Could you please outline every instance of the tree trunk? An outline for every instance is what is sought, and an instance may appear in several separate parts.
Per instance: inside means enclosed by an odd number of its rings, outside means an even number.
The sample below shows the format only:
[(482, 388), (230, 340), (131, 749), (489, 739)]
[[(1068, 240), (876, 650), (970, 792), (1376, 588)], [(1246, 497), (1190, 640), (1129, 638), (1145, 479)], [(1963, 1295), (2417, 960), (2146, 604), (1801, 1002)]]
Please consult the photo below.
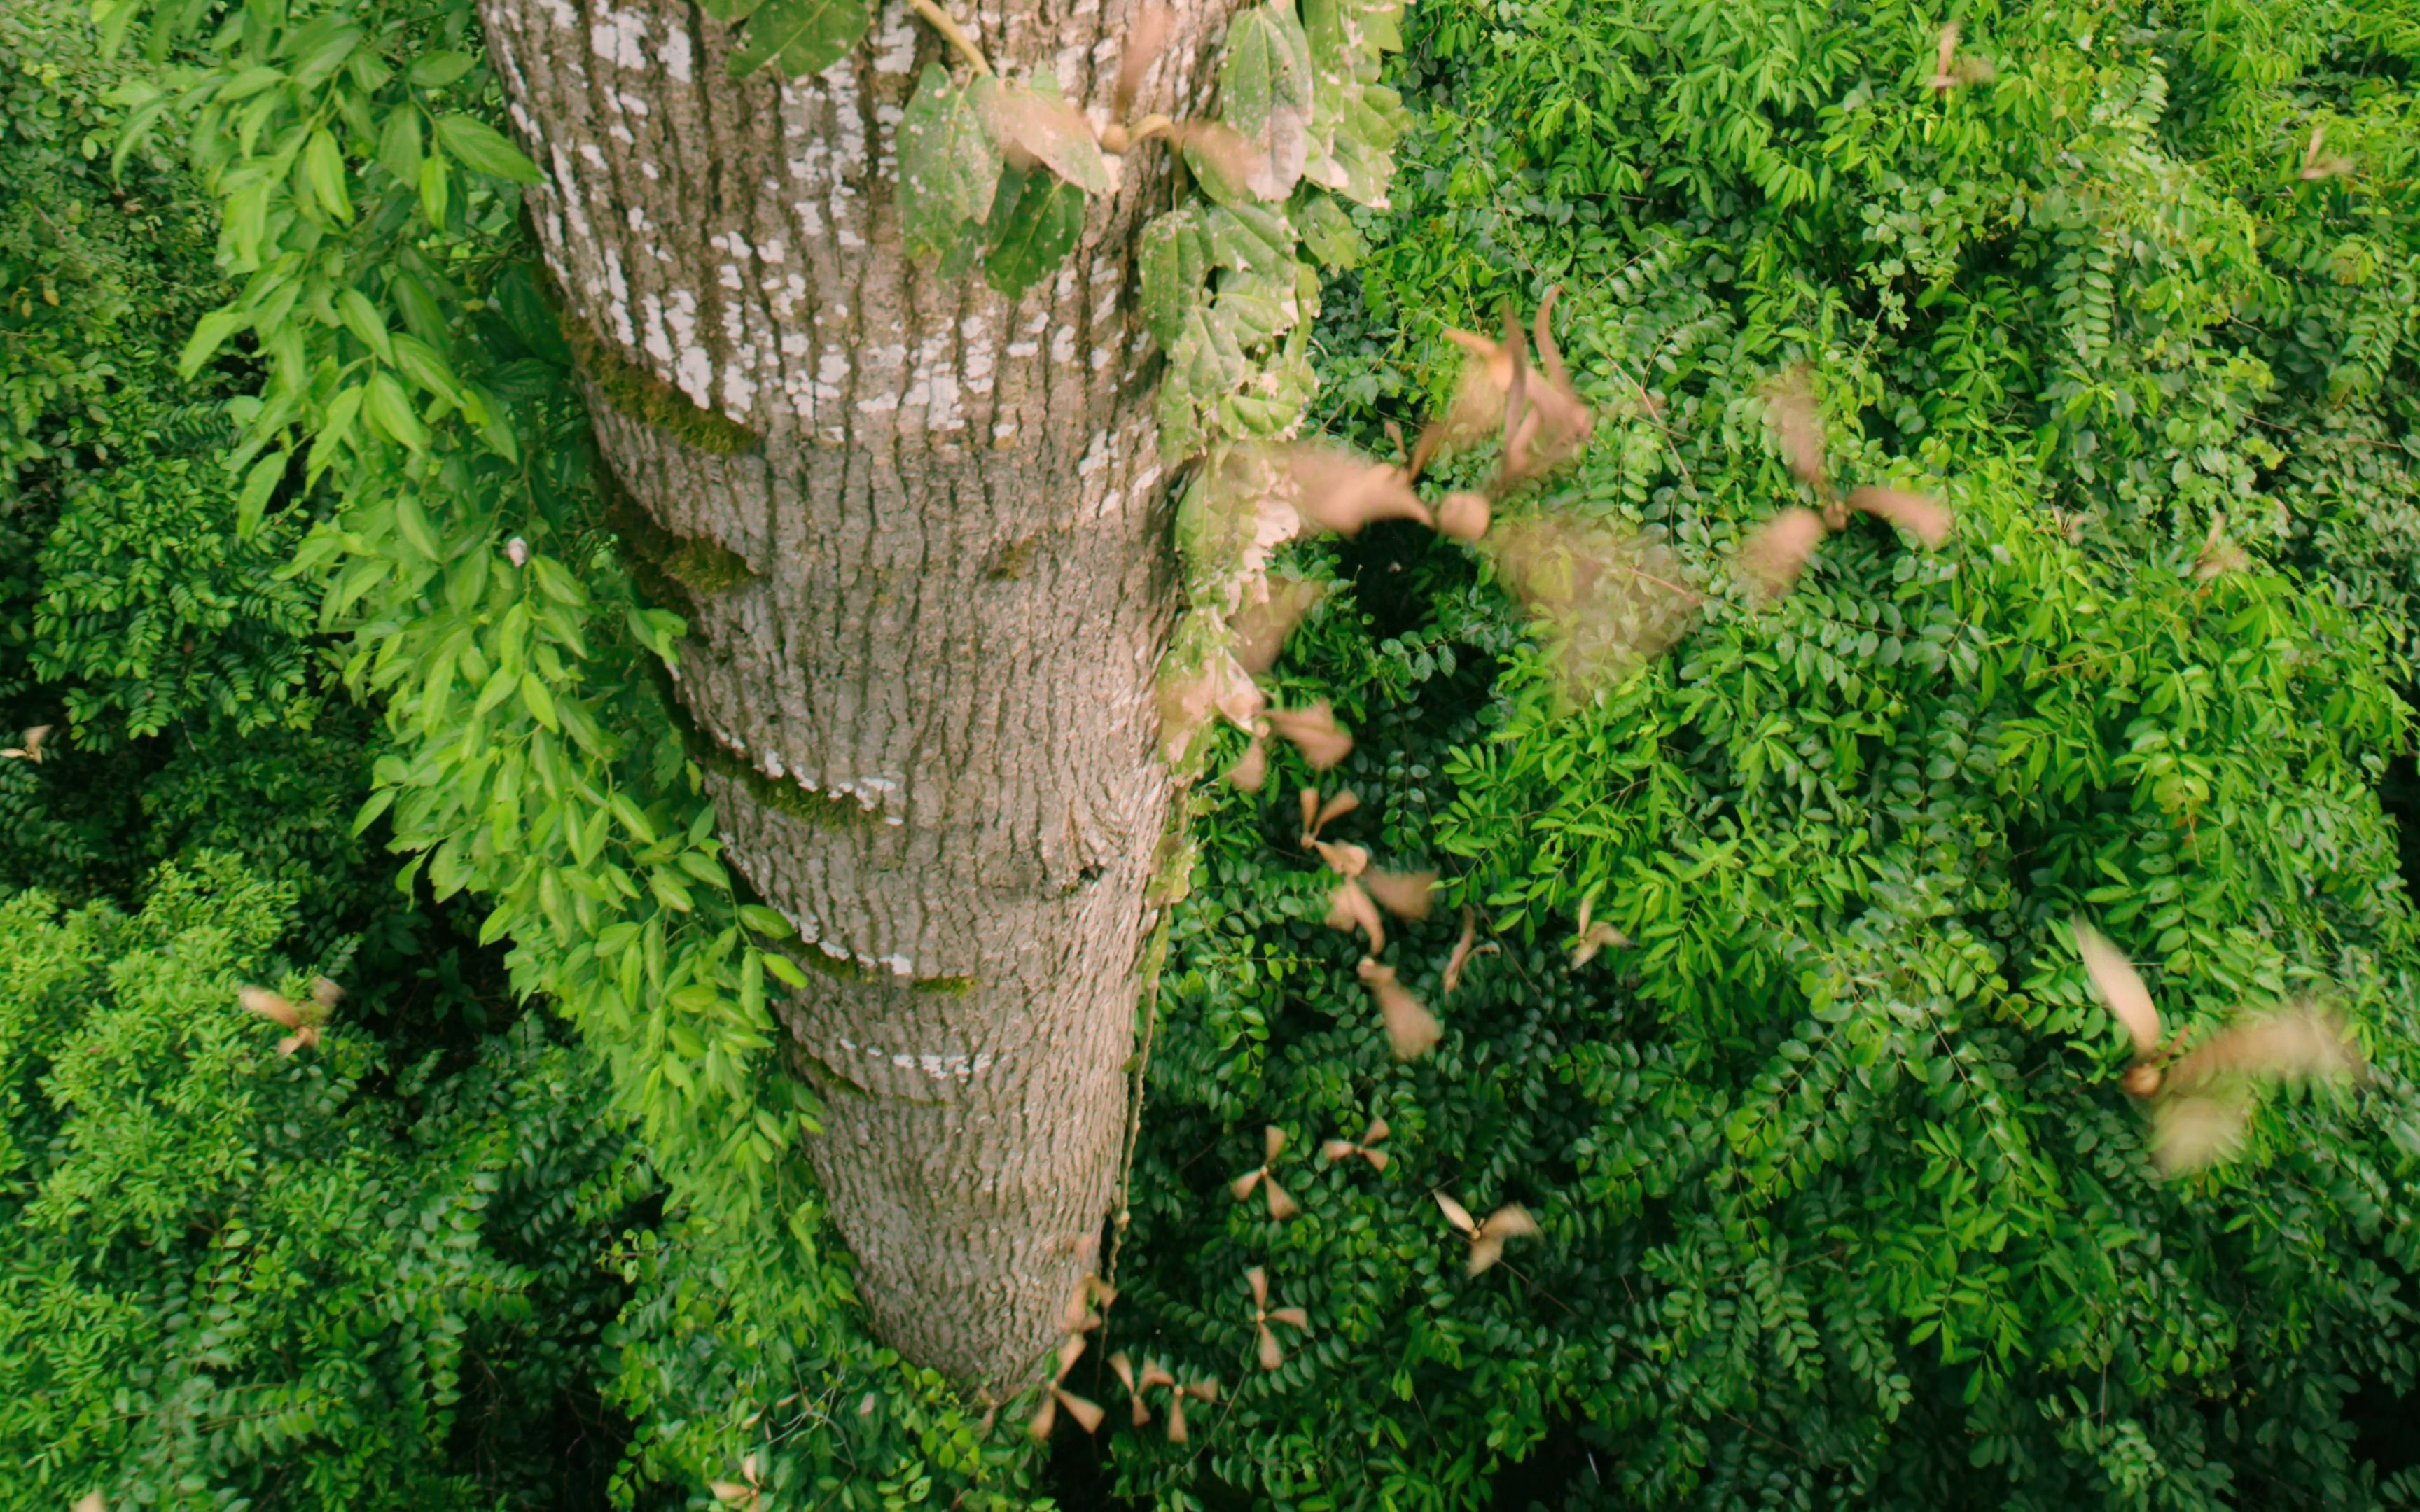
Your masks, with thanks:
[[(1150, 690), (1175, 602), (1167, 497), (1150, 402), (1157, 365), (1135, 306), (1134, 233), (1167, 197), (1164, 153), (1137, 153), (1119, 193), (1094, 201), (1074, 258), (1017, 301), (907, 257), (894, 195), (896, 128), (920, 69), (942, 46), (894, 2), (852, 54), (817, 77), (730, 79), (731, 33), (682, 0), (486, 0), (487, 33), (520, 129), (548, 177), (532, 207), (584, 360), (603, 456), (643, 517), (624, 531), (643, 574), (690, 616), (676, 677), (682, 704), (717, 750), (707, 767), (730, 861), (799, 927), (812, 986), (782, 1006), (800, 1066), (828, 1104), (811, 1156), (878, 1331), (908, 1356), (970, 1383), (1000, 1384), (1044, 1349), (1119, 1179), (1145, 894), (1171, 803)], [(1051, 67), (1069, 100), (1105, 101), (1131, 0), (1055, 0), (978, 13), (970, 31), (1001, 72)], [(1144, 103), (1165, 111), (1187, 93), (1217, 9), (1187, 6)]]

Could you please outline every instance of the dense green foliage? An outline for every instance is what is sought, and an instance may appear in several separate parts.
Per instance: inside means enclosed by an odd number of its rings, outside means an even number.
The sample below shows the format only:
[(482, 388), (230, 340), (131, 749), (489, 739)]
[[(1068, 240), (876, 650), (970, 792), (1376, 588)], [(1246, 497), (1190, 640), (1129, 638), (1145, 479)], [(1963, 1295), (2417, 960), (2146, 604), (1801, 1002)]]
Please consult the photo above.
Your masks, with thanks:
[[(1293, 553), (1335, 586), (1278, 668), (1286, 702), (1332, 697), (1358, 735), (1343, 833), (1395, 865), (1438, 864), (1501, 948), (1440, 994), (1455, 909), (1404, 931), (1389, 960), (1447, 1023), (1436, 1052), (1394, 1064), (1295, 828), (1288, 761), (1267, 796), (1203, 792), (1193, 890), (1172, 922), (1117, 1304), (1075, 1382), (1114, 1408), (1098, 1447), (1060, 1429), (1062, 1495), (1189, 1505), (2414, 1505), (2409, 1421), (2420, 1412), (2412, 920), (2386, 812), (2416, 635), (2412, 65), (2420, 16), (2339, 5), (1978, 8), (1961, 20), (1997, 80), (1931, 91), (1937, 16), (1893, 5), (1424, 0), (1399, 82), (1417, 117), (1387, 211), (1355, 215), (1365, 260), (1326, 287), (1317, 359), (1328, 427), (1375, 447), (1385, 419), (1414, 428), (1451, 389), (1455, 328), (1563, 288), (1558, 328), (1601, 424), (1578, 469), (1510, 514), (1654, 532), (1707, 599), (1689, 636), (1632, 679), (1570, 691), (1481, 553), (1400, 525)], [(466, 3), (256, 3), (152, 33), (160, 71), (115, 97), (151, 143), (185, 142), (196, 181), (137, 147), (114, 177), (110, 82), (54, 9), (0, 19), (8, 99), (0, 713), (63, 726), (54, 762), (0, 764), (0, 887), (6, 904), (0, 1361), (14, 1458), (60, 1470), (25, 1500), (190, 1474), (185, 1504), (442, 1504), (563, 1494), (513, 1443), (559, 1441), (606, 1313), (616, 1400), (637, 1424), (615, 1494), (695, 1496), (752, 1453), (771, 1505), (1020, 1503), (1037, 1471), (1019, 1436), (875, 1346), (789, 1148), (810, 1111), (769, 1055), (768, 916), (733, 894), (648, 656), (676, 634), (602, 522), (569, 363), (517, 212), (520, 179)], [(2176, 1183), (2151, 1174), (2119, 1044), (2057, 928), (2090, 914), (2143, 962), (2172, 1024), (2202, 1032), (2248, 1001), (2322, 991), (2362, 1026), (2371, 1084), (2264, 1105), (2244, 1161)], [(1861, 520), (1770, 610), (1730, 581), (1730, 550), (1797, 489), (1765, 437), (1761, 381), (1809, 361), (1842, 477), (1937, 489), (1960, 515), (1939, 555)], [(281, 1061), (231, 987), (322, 968), (361, 984), (324, 1052)], [(1182, 1451), (1127, 1422), (1102, 1357), (1118, 1348), (1223, 1383)], [(1529, 1207), (1545, 1232), (1473, 1279), (1430, 1191)], [(1294, 1136), (1275, 1173), (1307, 1211), (1282, 1226), (1226, 1195), (1272, 1122)], [(1255, 1367), (1247, 1267), (1311, 1318), (1274, 1373)], [(670, 1207), (596, 1270), (641, 1180), (606, 1107), (642, 1131)], [(581, 1048), (477, 1018), (538, 991), (559, 1003)], [(453, 920), (511, 948), (509, 995), (470, 948), (408, 966)], [(1572, 966), (1582, 900), (1640, 943)], [(2205, 582), (2192, 569), (2219, 512), (2251, 564)], [(1312, 1152), (1386, 1117), (1388, 1169)], [(2312, 126), (2355, 172), (2297, 177)], [(164, 368), (197, 321), (191, 391)], [(411, 856), (399, 894), (376, 841)]]
[[(97, 1489), (116, 1504), (407, 1507), (574, 1504), (600, 1494), (625, 1437), (601, 1397), (599, 1346), (627, 1292), (603, 1254), (649, 1181), (582, 1054), (513, 1006), (495, 961), (471, 946), (459, 913), (396, 890), (393, 865), (349, 828), (375, 755), (375, 724), (336, 687), (310, 587), (276, 577), (306, 522), (273, 521), (250, 542), (238, 539), (224, 406), (242, 373), (180, 380), (172, 355), (224, 288), (211, 264), (209, 208), (174, 166), (137, 155), (112, 176), (114, 68), (99, 64), (80, 8), (43, 3), (0, 14), (0, 720), (54, 726), (39, 764), (0, 759), (0, 1506), (58, 1507)], [(275, 1027), (238, 1008), (237, 985), (327, 970), (352, 987), (320, 1049), (281, 1060)]]
[[(2412, 1080), (2416, 939), (2379, 788), (2402, 737), (2412, 615), (2412, 17), (2335, 6), (1982, 8), (1962, 45), (1997, 64), (1997, 83), (1931, 91), (1936, 18), (1902, 6), (1435, 4), (1417, 20), (1424, 121), (1367, 263), (1330, 298), (1326, 371), (1338, 426), (1416, 425), (1450, 380), (1442, 326), (1486, 329), (1497, 300), (1563, 286), (1563, 344), (1605, 422), (1577, 475), (1528, 509), (1655, 531), (1709, 595), (1695, 632), (1638, 677), (1570, 701), (1473, 555), (1405, 526), (1311, 553), (1343, 581), (1290, 652), (1287, 701), (1333, 696), (1360, 735), (1342, 777), (1365, 801), (1339, 830), (1399, 867), (1436, 861), (1503, 944), (1440, 1004), (1451, 910), (1398, 946), (1398, 973), (1442, 1010), (1444, 1045), (1409, 1068), (1391, 1062), (1286, 800), (1222, 794), (1202, 828), (1206, 861), (1177, 928), (1115, 1343), (1224, 1376), (1233, 1404), (1193, 1453), (1122, 1430), (1104, 1473), (1126, 1489), (1303, 1506), (1466, 1505), (1501, 1485), (1551, 1504), (2410, 1504), (2420, 1144)], [(2092, 1002), (2060, 924), (2095, 915), (2143, 962), (2172, 1021), (2203, 1032), (2244, 1002), (2323, 991), (2360, 1021), (2378, 1075), (2361, 1094), (2270, 1104), (2244, 1162), (2176, 1184), (2152, 1175), (2116, 1026)], [(1869, 520), (1825, 546), (1795, 595), (1758, 613), (1725, 564), (1745, 531), (1800, 495), (1763, 433), (1758, 384), (1797, 360), (1813, 363), (1839, 475), (1938, 489), (1960, 512), (1957, 539), (1932, 556)], [(1534, 1212), (1544, 1235), (1472, 1281), (1429, 1189)], [(1259, 1263), (1311, 1326), (1278, 1373), (1255, 1371), (1244, 1268)], [(1281, 1227), (1218, 1186), (1256, 1162), (1264, 1122), (1295, 1136), (1278, 1173), (1308, 1211)], [(1566, 953), (1583, 899), (1640, 943), (1575, 969)], [(1388, 1171), (1311, 1156), (1375, 1114), (1393, 1125)], [(2192, 565), (2219, 510), (2254, 563), (2204, 585)], [(2318, 123), (2359, 165), (2350, 178), (2296, 177)]]
[(594, 1232), (622, 1213), (643, 1178), (618, 1131), (600, 1120), (591, 1069), (533, 1019), (478, 1041), (465, 1066), (438, 1050), (396, 1066), (377, 1040), (337, 1029), (314, 1052), (281, 1059), (273, 1027), (235, 1006), (236, 980), (278, 975), (268, 945), (290, 927), (290, 892), (223, 860), (155, 878), (137, 918), (100, 902), (65, 916), (39, 891), (0, 906), (0, 1084), (8, 1090), (0, 1157), (8, 1242), (0, 1257), (0, 1441), (11, 1445), (12, 1505), (56, 1504), (92, 1489), (142, 1505), (214, 1507), (238, 1495), (264, 1504), (428, 1508), (551, 1501), (578, 1483), (580, 1467), (547, 1458), (564, 1426), (542, 1420), (581, 1389), (620, 1296), (597, 1277)]

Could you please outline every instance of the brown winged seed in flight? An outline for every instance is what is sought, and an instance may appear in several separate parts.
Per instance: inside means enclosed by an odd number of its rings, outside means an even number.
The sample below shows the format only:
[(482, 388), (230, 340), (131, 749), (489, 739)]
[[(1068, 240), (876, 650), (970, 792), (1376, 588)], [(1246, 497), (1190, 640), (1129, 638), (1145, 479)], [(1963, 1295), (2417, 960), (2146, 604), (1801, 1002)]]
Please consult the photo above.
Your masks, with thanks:
[(1541, 1230), (1527, 1211), (1519, 1205), (1507, 1205), (1497, 1210), (1484, 1223), (1478, 1222), (1458, 1201), (1441, 1192), (1431, 1193), (1450, 1223), (1470, 1242), (1466, 1273), (1474, 1276), (1491, 1268), (1500, 1260), (1506, 1242), (1513, 1238), (1536, 1237)]
[(1397, 982), (1394, 971), (1365, 955), (1356, 968), (1379, 1006), (1393, 1056), (1399, 1061), (1411, 1061), (1434, 1046), (1441, 1038), (1442, 1029), (1435, 1019), (1410, 991)]
[(1388, 1137), (1390, 1131), (1384, 1119), (1373, 1118), (1358, 1141), (1338, 1137), (1326, 1140), (1322, 1146), (1322, 1155), (1331, 1163), (1358, 1156), (1367, 1161), (1375, 1170), (1383, 1172), (1390, 1162), (1389, 1154), (1374, 1147)]
[(1047, 1386), (1040, 1407), (1027, 1427), (1030, 1436), (1037, 1443), (1047, 1442), (1056, 1423), (1058, 1411), (1063, 1405), (1087, 1433), (1096, 1432), (1106, 1413), (1098, 1405), (1064, 1390), (1063, 1382), (1087, 1346), (1080, 1335), (1071, 1335), (1061, 1340), (1058, 1367)]
[(1297, 1330), (1307, 1330), (1309, 1323), (1308, 1313), (1300, 1307), (1268, 1308), (1268, 1280), (1263, 1268), (1255, 1266), (1245, 1273), (1252, 1293), (1254, 1305), (1253, 1321), (1257, 1334), (1258, 1362), (1264, 1370), (1276, 1370), (1282, 1365), (1283, 1355), (1270, 1324), (1281, 1323)]
[(249, 985), (241, 988), (239, 995), (240, 1006), (294, 1032), (280, 1041), (276, 1049), (282, 1057), (289, 1057), (302, 1048), (315, 1048), (320, 1043), (320, 1031), (328, 1011), (342, 998), (343, 990), (323, 975), (314, 979), (309, 1005), (298, 1005), (278, 994)]
[(0, 758), (24, 760), (37, 764), (42, 763), (44, 743), (54, 727), (47, 724), (23, 730), (20, 747), (0, 750)]
[(2177, 1044), (2161, 1047), (2161, 1021), (2147, 988), (2125, 955), (2089, 926), (2076, 920), (2072, 927), (2079, 953), (2102, 1002), (2127, 1030), (2136, 1056), (2122, 1083), (2129, 1093), (2147, 1103), (2152, 1124), (2152, 1155), (2163, 1175), (2184, 1175), (2238, 1153), (2249, 1117), (2253, 1079), (2351, 1079), (2363, 1074), (2364, 1063), (2342, 1021), (2306, 1001), (2251, 1015), (2220, 1030), (2191, 1053), (2176, 1058)]
[(1231, 1191), (1237, 1201), (1247, 1200), (1256, 1186), (1264, 1188), (1268, 1213), (1273, 1220), (1282, 1222), (1295, 1216), (1300, 1211), (1298, 1204), (1279, 1187), (1270, 1169), (1287, 1143), (1287, 1134), (1276, 1125), (1264, 1127), (1264, 1160), (1261, 1165), (1230, 1182)]

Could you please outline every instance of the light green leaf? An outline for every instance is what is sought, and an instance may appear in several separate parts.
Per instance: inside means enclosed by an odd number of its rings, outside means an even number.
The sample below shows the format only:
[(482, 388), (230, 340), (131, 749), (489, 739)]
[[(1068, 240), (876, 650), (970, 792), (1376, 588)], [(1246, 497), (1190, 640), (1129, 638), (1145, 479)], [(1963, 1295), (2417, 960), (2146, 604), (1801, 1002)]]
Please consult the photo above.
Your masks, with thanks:
[(381, 132), (379, 152), (379, 162), (399, 183), (416, 188), (423, 157), (419, 110), (411, 108), (398, 108), (392, 111)]
[(178, 370), (181, 377), (190, 379), (210, 360), (229, 336), (248, 323), (248, 316), (223, 309), (211, 311), (200, 317), (178, 360)]
[(544, 681), (534, 671), (524, 671), (520, 680), (520, 689), (523, 702), (539, 724), (550, 731), (558, 731), (560, 726), (553, 697)]
[(395, 514), (398, 533), (414, 551), (431, 561), (442, 560), (442, 551), (425, 512), (414, 496), (406, 493), (396, 497)]
[(270, 498), (287, 469), (289, 457), (286, 453), (278, 452), (261, 456), (254, 463), (239, 494), (234, 526), (239, 539), (248, 541), (256, 533)]
[(994, 87), (990, 79), (978, 77), (966, 89), (955, 88), (945, 67), (929, 63), (906, 111), (899, 133), (900, 207), (909, 255), (947, 255), (958, 243), (981, 232), (1001, 179), (1001, 160), (983, 118), (984, 104)]
[(515, 182), (530, 184), (541, 181), (542, 174), (508, 139), (482, 121), (458, 112), (437, 118), (432, 125), (436, 141), (442, 150), (473, 170)]
[(766, 965), (772, 975), (795, 991), (804, 989), (808, 983), (804, 971), (786, 956), (768, 951), (765, 956)]
[(305, 147), (302, 162), (304, 176), (320, 206), (339, 222), (349, 224), (354, 214), (346, 182), (346, 168), (343, 155), (332, 133), (323, 127), (312, 132)]
[(736, 23), (746, 20), (760, 8), (765, 0), (699, 0), (700, 8), (709, 17), (726, 23)]
[(458, 81), (473, 68), (475, 61), (471, 54), (458, 51), (442, 51), (424, 55), (412, 63), (408, 73), (409, 83), (417, 87), (433, 89), (444, 87)]
[(337, 313), (345, 327), (383, 362), (394, 362), (395, 348), (384, 320), (377, 309), (358, 288), (348, 287), (335, 301)]
[(419, 189), (424, 213), (431, 226), (442, 229), (445, 225), (450, 186), (444, 159), (442, 155), (432, 154), (423, 159), (419, 171)]
[(398, 381), (388, 372), (380, 371), (372, 376), (365, 387), (362, 403), (364, 415), (385, 436), (414, 453), (425, 452), (431, 437)]
[(783, 73), (796, 78), (822, 71), (836, 61), (863, 37), (871, 21), (864, 0), (771, 0), (752, 11), (746, 45), (732, 57), (729, 67), (733, 77), (745, 77), (777, 59)]

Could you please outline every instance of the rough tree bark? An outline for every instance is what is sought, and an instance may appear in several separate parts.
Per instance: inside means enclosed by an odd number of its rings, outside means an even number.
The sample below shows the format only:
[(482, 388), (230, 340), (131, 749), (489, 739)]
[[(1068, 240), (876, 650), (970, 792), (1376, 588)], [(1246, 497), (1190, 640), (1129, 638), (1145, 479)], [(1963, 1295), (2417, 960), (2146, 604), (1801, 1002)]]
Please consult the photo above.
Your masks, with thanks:
[[(1136, 153), (1118, 193), (1094, 201), (1076, 256), (1017, 301), (906, 256), (894, 193), (896, 130), (918, 72), (942, 44), (894, 2), (851, 55), (812, 79), (729, 78), (730, 34), (684, 0), (485, 0), (488, 37), (520, 131), (548, 177), (533, 208), (587, 363), (602, 455), (647, 521), (626, 533), (691, 618), (676, 677), (682, 704), (719, 751), (709, 777), (731, 862), (799, 926), (813, 986), (783, 1007), (799, 1064), (829, 1108), (811, 1155), (877, 1329), (907, 1355), (972, 1383), (998, 1383), (1049, 1344), (1085, 1240), (1099, 1234), (1118, 1180), (1146, 888), (1171, 804), (1150, 689), (1174, 604), (1166, 487), (1151, 419), (1155, 359), (1135, 309), (1134, 233), (1167, 198), (1164, 153)], [(1134, 0), (1049, 0), (978, 10), (970, 27), (999, 70), (1052, 69), (1069, 100), (1105, 101)], [(1148, 109), (1187, 99), (1228, 0), (1180, 0), (1177, 32), (1144, 93)], [(729, 423), (663, 401), (666, 383)]]

